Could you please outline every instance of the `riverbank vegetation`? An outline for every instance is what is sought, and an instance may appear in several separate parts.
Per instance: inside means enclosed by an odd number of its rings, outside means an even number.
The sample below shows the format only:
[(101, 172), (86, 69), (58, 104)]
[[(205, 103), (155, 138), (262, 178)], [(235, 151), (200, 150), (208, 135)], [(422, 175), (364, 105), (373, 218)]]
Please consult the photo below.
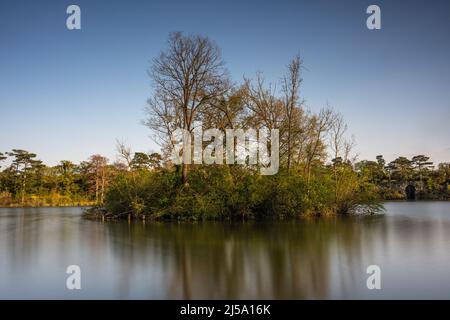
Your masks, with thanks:
[(380, 198), (386, 200), (401, 200), (405, 199), (405, 191), (408, 186), (413, 187), (415, 194), (415, 199), (422, 200), (450, 200), (450, 163), (441, 163), (435, 166), (428, 156), (422, 155), (413, 156), (411, 159), (403, 156), (399, 157), (387, 164), (382, 155), (378, 155), (374, 161), (361, 161), (355, 164), (355, 170), (367, 177), (368, 181), (376, 186), (376, 191)]
[[(86, 216), (104, 219), (177, 219), (186, 220), (284, 218), (305, 215), (342, 215), (354, 213), (372, 213), (379, 210), (382, 199), (405, 199), (405, 186), (415, 186), (419, 199), (450, 199), (450, 165), (444, 163), (435, 167), (428, 157), (421, 155), (412, 158), (400, 157), (387, 164), (382, 155), (373, 161), (358, 161), (353, 154), (354, 142), (341, 115), (328, 105), (314, 112), (310, 110), (301, 96), (303, 62), (299, 56), (292, 58), (278, 84), (267, 83), (262, 72), (251, 78), (244, 77), (240, 85), (230, 79), (217, 45), (206, 37), (174, 33), (169, 36), (167, 48), (154, 60), (149, 73), (153, 86), (153, 93), (148, 102), (147, 117), (144, 122), (151, 130), (161, 147), (161, 153), (134, 152), (122, 143), (117, 143), (118, 159), (112, 163), (102, 155), (94, 155), (79, 165), (66, 160), (53, 167), (46, 166), (32, 153), (22, 150), (14, 150), (0, 154), (0, 206), (69, 205), (91, 204), (96, 206), (87, 212)], [(195, 123), (202, 123), (204, 129), (215, 128), (223, 132), (227, 129), (279, 130), (279, 172), (274, 175), (260, 175), (261, 164), (250, 164), (249, 157), (241, 164), (174, 164), (170, 156), (175, 146), (171, 136), (176, 128), (181, 128), (193, 133), (195, 129)], [(204, 148), (211, 142), (203, 142)]]
[(16, 207), (21, 206), (87, 206), (102, 202), (104, 193), (106, 189), (106, 175), (110, 175), (112, 166), (107, 167), (107, 159), (99, 155), (94, 155), (88, 160), (77, 165), (69, 161), (63, 160), (56, 166), (48, 166), (38, 159), (36, 154), (21, 149), (14, 149), (9, 152), (0, 153), (0, 199), (0, 206)]
[[(405, 200), (405, 186), (412, 184), (416, 186), (418, 200), (450, 200), (450, 163), (424, 167), (403, 156), (387, 164), (381, 155), (375, 161), (365, 160), (352, 163), (315, 162), (308, 182), (305, 167), (297, 167), (288, 174), (284, 167), (275, 176), (261, 176), (257, 169), (238, 165), (193, 165), (189, 174), (189, 185), (182, 184), (181, 168), (167, 164), (158, 153), (127, 152), (130, 162), (119, 161), (110, 164), (107, 158), (97, 155), (77, 165), (65, 160), (54, 166), (47, 166), (37, 159), (18, 166), (15, 154), (28, 155), (21, 159), (35, 159), (37, 155), (21, 150), (16, 150), (2, 155), (4, 169), (0, 173), (0, 206), (74, 206), (91, 205), (103, 208), (111, 216), (127, 215), (170, 218), (193, 217), (200, 218), (209, 216), (226, 217), (259, 217), (275, 215), (288, 216), (337, 212), (340, 205), (342, 213), (347, 209), (357, 210), (359, 202), (376, 204), (378, 200)], [(412, 159), (424, 159), (420, 156)], [(123, 152), (123, 144), (119, 151)]]

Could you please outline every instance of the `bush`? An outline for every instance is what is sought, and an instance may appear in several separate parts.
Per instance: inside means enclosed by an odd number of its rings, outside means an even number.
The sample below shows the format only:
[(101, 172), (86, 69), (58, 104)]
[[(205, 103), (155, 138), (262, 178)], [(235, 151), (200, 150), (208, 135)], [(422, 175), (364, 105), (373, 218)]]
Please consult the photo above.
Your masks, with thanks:
[(172, 172), (165, 170), (152, 171), (142, 170), (130, 172), (121, 172), (115, 176), (106, 194), (105, 201), (105, 207), (107, 211), (114, 215), (126, 215), (131, 214), (135, 217), (139, 217), (144, 215), (155, 216), (165, 216), (167, 207), (173, 202), (175, 186), (175, 178)]
[(4, 191), (2, 192), (0, 192), (0, 205), (3, 206), (8, 206), (13, 203), (13, 198), (11, 193)]
[(366, 182), (351, 170), (340, 176), (341, 182), (337, 193), (333, 172), (327, 167), (315, 172), (309, 184), (303, 175), (281, 173), (271, 176), (262, 176), (255, 170), (241, 166), (209, 166), (195, 165), (190, 169), (187, 184), (182, 185), (179, 171), (163, 169), (153, 170), (123, 171), (115, 176), (105, 197), (105, 211), (116, 217), (131, 215), (136, 218), (191, 220), (224, 219), (252, 219), (294, 217), (304, 214), (347, 213), (364, 203), (370, 203), (376, 200), (370, 196), (375, 193), (372, 185)]

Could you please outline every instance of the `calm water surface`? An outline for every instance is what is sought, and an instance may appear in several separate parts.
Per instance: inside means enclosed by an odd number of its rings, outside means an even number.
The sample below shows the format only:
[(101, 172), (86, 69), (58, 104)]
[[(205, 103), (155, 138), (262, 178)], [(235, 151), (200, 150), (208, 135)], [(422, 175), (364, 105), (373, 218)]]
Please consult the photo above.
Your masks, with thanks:
[[(311, 219), (298, 221), (267, 223), (204, 223), (198, 224), (156, 223), (98, 222), (81, 218), (82, 208), (30, 208), (0, 209), (0, 299), (22, 298), (29, 299), (39, 298), (164, 299), (340, 299), (355, 298), (360, 299), (423, 298), (450, 299), (450, 202), (399, 202), (385, 204), (385, 215), (366, 217)], [(80, 265), (82, 274), (82, 290), (66, 290), (66, 267), (73, 264)], [(368, 290), (366, 286), (366, 267), (373, 264), (380, 266), (382, 290)]]

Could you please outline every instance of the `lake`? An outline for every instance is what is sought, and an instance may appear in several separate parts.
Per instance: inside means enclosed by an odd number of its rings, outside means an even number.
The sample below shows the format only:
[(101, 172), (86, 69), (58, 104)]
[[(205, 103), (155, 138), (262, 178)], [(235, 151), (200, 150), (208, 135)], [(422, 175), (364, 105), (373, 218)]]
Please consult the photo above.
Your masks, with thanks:
[[(386, 211), (383, 215), (334, 218), (314, 218), (295, 221), (264, 222), (153, 223), (131, 222), (104, 222), (82, 219), (82, 208), (0, 208), (0, 299), (185, 299), (416, 299), (450, 299), (450, 202), (390, 202), (385, 204)], [(81, 269), (81, 290), (67, 290), (66, 285), (68, 265), (78, 265)], [(369, 290), (365, 284), (369, 275), (365, 272), (369, 265), (378, 265), (381, 270), (381, 290)]]

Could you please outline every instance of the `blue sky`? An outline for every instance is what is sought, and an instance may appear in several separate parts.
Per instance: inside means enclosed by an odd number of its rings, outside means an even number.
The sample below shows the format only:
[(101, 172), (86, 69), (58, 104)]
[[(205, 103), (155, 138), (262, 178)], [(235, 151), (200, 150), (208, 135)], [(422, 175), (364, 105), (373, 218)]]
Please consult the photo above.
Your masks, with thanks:
[[(149, 130), (140, 124), (147, 98), (151, 97), (151, 87), (147, 72), (151, 61), (164, 47), (169, 31), (206, 34), (219, 45), (233, 79), (237, 82), (260, 71), (272, 82), (279, 80), (288, 62), (295, 54), (300, 53), (306, 67), (301, 95), (313, 112), (329, 103), (343, 114), (356, 141), (359, 158), (372, 158), (382, 153), (388, 161), (399, 155), (429, 154), (435, 162), (450, 161), (450, 3), (446, 1), (323, 1), (218, 1), (214, 0), (202, 1), (19, 1), (1, 0), (0, 7), (0, 151), (21, 148), (37, 153), (47, 164), (54, 164), (62, 158), (77, 162), (87, 159), (91, 154), (99, 153), (115, 159), (115, 139), (123, 140), (136, 151), (159, 150), (151, 140)], [(71, 3), (81, 6), (82, 30), (69, 31), (66, 27), (66, 9)], [(366, 29), (366, 9), (372, 3), (381, 7), (382, 29), (374, 31)]]

